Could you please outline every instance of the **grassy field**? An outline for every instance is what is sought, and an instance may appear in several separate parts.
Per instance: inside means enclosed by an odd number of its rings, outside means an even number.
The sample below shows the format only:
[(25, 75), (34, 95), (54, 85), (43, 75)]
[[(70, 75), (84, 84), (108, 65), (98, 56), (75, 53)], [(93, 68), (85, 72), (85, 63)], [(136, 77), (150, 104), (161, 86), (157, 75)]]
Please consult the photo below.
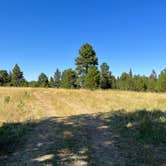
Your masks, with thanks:
[(42, 89), (22, 88), (0, 88), (0, 165), (47, 165), (51, 166), (58, 165), (74, 165), (78, 166), (87, 165), (107, 166), (114, 165), (135, 166), (149, 165), (164, 166), (166, 163), (166, 93), (153, 93), (131, 92), (111, 90), (106, 91), (98, 90), (93, 91), (87, 90)]

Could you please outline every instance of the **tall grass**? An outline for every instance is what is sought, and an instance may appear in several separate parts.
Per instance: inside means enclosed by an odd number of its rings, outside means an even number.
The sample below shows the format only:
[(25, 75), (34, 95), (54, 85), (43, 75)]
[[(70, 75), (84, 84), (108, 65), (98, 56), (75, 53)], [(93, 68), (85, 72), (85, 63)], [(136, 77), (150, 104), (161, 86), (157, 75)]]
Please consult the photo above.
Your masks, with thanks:
[[(105, 91), (99, 90), (92, 91), (88, 90), (76, 90), (54, 89), (46, 89), (38, 88), (34, 89), (30, 88), (0, 88), (0, 145), (1, 149), (0, 154), (4, 154), (13, 151), (18, 144), (22, 141), (27, 132), (31, 127), (30, 122), (47, 117), (66, 117), (85, 114), (92, 116), (99, 113), (104, 113), (103, 122), (113, 127), (113, 132), (129, 140), (130, 140), (130, 136), (142, 144), (147, 144), (147, 142), (153, 144), (165, 143), (165, 132), (163, 131), (165, 124), (165, 114), (160, 117), (161, 113), (166, 113), (166, 94), (162, 93), (154, 93), (132, 92), (113, 90), (109, 90)], [(137, 110), (148, 110), (148, 112), (143, 111), (138, 112)], [(120, 109), (122, 113), (118, 113)]]

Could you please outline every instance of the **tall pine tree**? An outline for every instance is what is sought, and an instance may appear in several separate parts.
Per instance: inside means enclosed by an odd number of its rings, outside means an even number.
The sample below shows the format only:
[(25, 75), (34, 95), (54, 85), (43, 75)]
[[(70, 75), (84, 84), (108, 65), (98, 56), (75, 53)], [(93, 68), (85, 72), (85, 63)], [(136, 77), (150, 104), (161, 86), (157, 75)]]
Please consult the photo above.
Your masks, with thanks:
[(47, 75), (45, 73), (41, 73), (38, 78), (38, 85), (41, 87), (48, 87), (49, 83), (49, 81)]
[(102, 63), (100, 67), (100, 86), (102, 89), (106, 89), (111, 88), (111, 72), (109, 71), (109, 67), (107, 63)]
[(54, 77), (55, 87), (59, 88), (61, 83), (61, 73), (58, 68), (57, 68), (54, 74)]
[(23, 73), (18, 65), (19, 64), (16, 64), (13, 69), (11, 75), (11, 84), (14, 86), (22, 86), (25, 81), (23, 74)]
[(7, 71), (5, 70), (0, 70), (0, 86), (3, 86), (9, 82), (9, 75)]
[(75, 60), (76, 68), (77, 74), (78, 72), (79, 80), (76, 82), (78, 82), (78, 86), (82, 87), (86, 86), (84, 84), (85, 78), (87, 74), (90, 67), (93, 66), (97, 66), (98, 64), (98, 59), (95, 52), (93, 48), (90, 44), (86, 43), (84, 44), (83, 44), (79, 50), (79, 55)]

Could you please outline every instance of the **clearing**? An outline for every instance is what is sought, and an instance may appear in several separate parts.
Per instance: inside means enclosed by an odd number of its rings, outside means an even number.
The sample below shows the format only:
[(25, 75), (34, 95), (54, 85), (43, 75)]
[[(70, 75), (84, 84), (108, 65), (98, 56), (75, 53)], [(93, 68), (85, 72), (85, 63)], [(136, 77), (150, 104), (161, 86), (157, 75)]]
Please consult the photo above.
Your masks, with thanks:
[(162, 166), (166, 165), (166, 94), (162, 93), (151, 93), (131, 92), (111, 90), (106, 91), (98, 90), (94, 91), (86, 90), (43, 89), (21, 88), (0, 88), (0, 165), (5, 166), (36, 166), (40, 165), (47, 166), (85, 166), (89, 165), (98, 166), (109, 166), (113, 165), (128, 166)]

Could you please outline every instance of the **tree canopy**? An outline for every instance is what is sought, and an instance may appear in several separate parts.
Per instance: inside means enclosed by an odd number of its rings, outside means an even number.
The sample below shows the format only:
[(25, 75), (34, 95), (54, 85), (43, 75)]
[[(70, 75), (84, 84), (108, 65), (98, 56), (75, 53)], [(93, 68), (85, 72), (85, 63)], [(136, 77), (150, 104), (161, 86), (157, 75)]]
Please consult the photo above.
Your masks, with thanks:
[(92, 46), (90, 44), (86, 43), (84, 44), (83, 44), (79, 50), (79, 55), (75, 60), (76, 68), (77, 74), (78, 72), (79, 79), (78, 84), (82, 87), (84, 87), (84, 83), (86, 75), (87, 75), (88, 71), (91, 66), (97, 66), (98, 64), (98, 57), (97, 59), (96, 53)]
[(12, 70), (8, 72), (7, 70), (1, 69), (0, 72), (0, 86), (13, 86), (20, 87), (24, 86), (35, 87), (41, 87), (62, 88), (69, 88), (67, 89), (76, 88), (82, 88), (95, 89), (99, 88), (104, 89), (113, 89), (130, 90), (137, 91), (166, 92), (166, 69), (162, 70), (158, 76), (154, 68), (149, 76), (134, 74), (131, 68), (130, 68), (129, 72), (122, 72), (121, 76), (116, 77), (113, 75), (108, 64), (105, 62), (101, 63), (100, 68), (98, 66), (98, 58), (94, 49), (89, 43), (85, 43), (80, 47), (79, 52), (79, 56), (75, 58), (75, 63), (76, 67), (75, 70), (71, 68), (66, 69), (62, 72), (57, 68), (53, 75), (48, 77), (43, 71), (39, 76), (37, 81), (33, 80), (28, 82), (24, 77), (24, 75), (20, 68), (20, 67), (17, 63)]

